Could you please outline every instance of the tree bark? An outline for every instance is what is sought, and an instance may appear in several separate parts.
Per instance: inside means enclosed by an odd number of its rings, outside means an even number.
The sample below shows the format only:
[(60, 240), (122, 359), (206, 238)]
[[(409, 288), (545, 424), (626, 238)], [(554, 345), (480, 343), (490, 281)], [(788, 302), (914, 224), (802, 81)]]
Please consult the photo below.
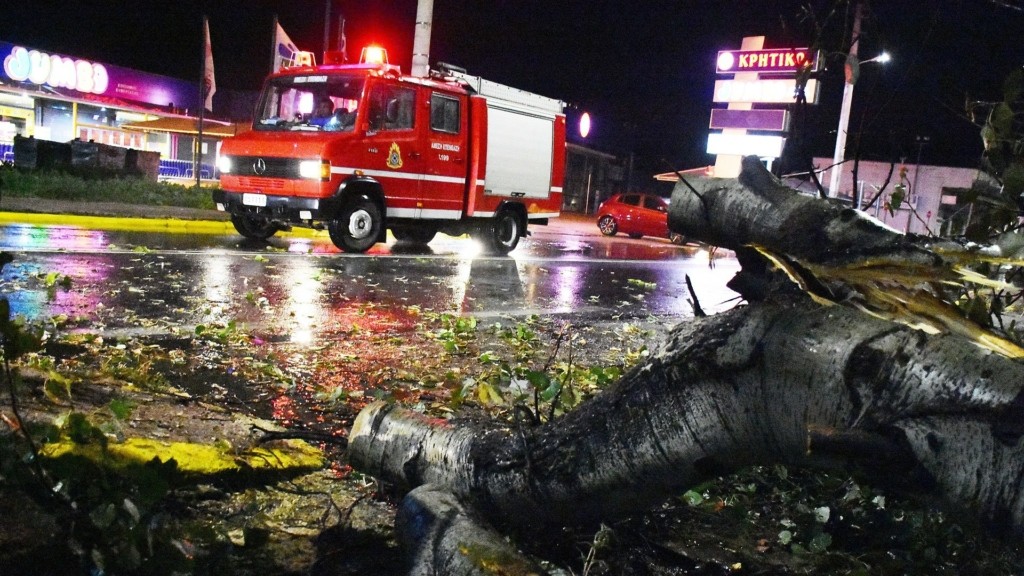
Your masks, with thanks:
[[(350, 433), (350, 461), (355, 468), (405, 488), (429, 483), (442, 486), (493, 523), (527, 531), (612, 520), (645, 509), (702, 481), (748, 464), (776, 462), (809, 463), (816, 457), (832, 457), (851, 433), (892, 448), (891, 461), (939, 488), (950, 499), (973, 507), (990, 519), (1018, 529), (1024, 522), (1024, 448), (1019, 440), (1024, 430), (1024, 365), (973, 346), (954, 336), (932, 336), (839, 307), (820, 308), (804, 300), (747, 307), (676, 327), (651, 362), (628, 373), (620, 382), (561, 419), (531, 430), (462, 427), (379, 403), (364, 409)], [(807, 451), (812, 435), (822, 453)], [(845, 457), (875, 456), (845, 449)]]
[(531, 576), (544, 574), (542, 569), (526, 559), (503, 537), (471, 511), (465, 509), (448, 490), (426, 484), (415, 489), (404, 498), (396, 519), (396, 529), (409, 560), (409, 576), (487, 576), (498, 574), (513, 576)]
[(670, 204), (668, 223), (671, 230), (716, 246), (736, 250), (753, 245), (769, 247), (773, 250), (808, 262), (838, 264), (868, 257), (876, 259), (885, 258), (904, 264), (912, 263), (933, 266), (941, 263), (941, 257), (922, 247), (920, 238), (906, 235), (861, 212), (837, 203), (799, 194), (782, 184), (766, 170), (756, 157), (744, 157), (739, 179), (710, 179), (698, 181), (692, 188), (681, 183), (676, 186)]
[[(1024, 365), (958, 334), (929, 334), (843, 306), (818, 306), (805, 295), (783, 289), (760, 292), (755, 304), (677, 326), (647, 363), (628, 372), (619, 382), (558, 420), (530, 429), (434, 420), (394, 405), (370, 404), (358, 417), (349, 436), (349, 461), (355, 468), (407, 490), (427, 484), (449, 493), (459, 507), (504, 530), (533, 534), (565, 526), (594, 525), (646, 510), (700, 482), (747, 465), (779, 462), (795, 464), (858, 463), (884, 480), (898, 478), (934, 487), (939, 493), (1007, 529), (1022, 530), (1024, 516)], [(886, 259), (898, 265), (943, 268), (942, 257), (906, 237), (851, 210), (799, 195), (777, 183), (755, 160), (746, 159), (739, 182), (707, 182), (697, 190), (678, 186), (670, 210), (670, 228), (687, 236), (736, 250), (746, 273), (767, 274), (766, 262), (752, 255), (751, 244), (819, 265), (839, 265), (865, 258)]]

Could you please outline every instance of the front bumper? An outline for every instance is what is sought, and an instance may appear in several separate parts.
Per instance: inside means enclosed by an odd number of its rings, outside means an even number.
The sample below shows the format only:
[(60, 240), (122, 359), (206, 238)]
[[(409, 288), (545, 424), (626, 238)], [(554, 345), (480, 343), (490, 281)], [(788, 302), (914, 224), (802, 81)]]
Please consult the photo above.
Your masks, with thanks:
[(250, 215), (275, 221), (294, 223), (306, 223), (329, 219), (330, 215), (334, 213), (334, 207), (331, 198), (324, 199), (268, 195), (259, 195), (265, 202), (264, 206), (249, 205), (242, 200), (246, 194), (221, 190), (213, 190), (212, 197), (218, 210), (225, 211), (231, 214)]

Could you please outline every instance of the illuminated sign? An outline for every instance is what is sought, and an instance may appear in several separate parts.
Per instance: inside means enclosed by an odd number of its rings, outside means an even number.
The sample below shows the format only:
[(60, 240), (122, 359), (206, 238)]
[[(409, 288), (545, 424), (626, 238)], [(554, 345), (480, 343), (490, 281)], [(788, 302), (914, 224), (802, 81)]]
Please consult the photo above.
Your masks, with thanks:
[(717, 155), (736, 155), (741, 156), (754, 155), (759, 157), (776, 158), (781, 156), (785, 139), (781, 136), (738, 134), (710, 133), (706, 150), (708, 154)]
[(794, 73), (804, 70), (816, 71), (818, 63), (817, 55), (808, 48), (795, 48), (791, 49), (775, 49), (744, 51), (719, 51), (717, 61), (717, 73), (751, 72), (774, 73)]
[(789, 120), (789, 113), (783, 109), (756, 109), (752, 110), (715, 108), (711, 110), (710, 129), (741, 129), (775, 131), (787, 131)]
[(3, 68), (8, 77), (17, 82), (28, 82), (39, 85), (45, 84), (55, 88), (64, 88), (86, 93), (102, 94), (108, 89), (109, 79), (107, 70), (103, 65), (84, 60), (49, 54), (36, 50), (29, 50), (20, 46), (14, 46), (3, 60)]
[(591, 128), (591, 118), (588, 112), (584, 112), (580, 117), (579, 126), (579, 132), (581, 137), (585, 138), (589, 135)]
[[(715, 82), (713, 101), (728, 103), (794, 103), (796, 98), (796, 79), (771, 79), (769, 80), (719, 80)], [(815, 103), (817, 95), (817, 81), (809, 78), (805, 86), (805, 92), (807, 103), (811, 104)]]

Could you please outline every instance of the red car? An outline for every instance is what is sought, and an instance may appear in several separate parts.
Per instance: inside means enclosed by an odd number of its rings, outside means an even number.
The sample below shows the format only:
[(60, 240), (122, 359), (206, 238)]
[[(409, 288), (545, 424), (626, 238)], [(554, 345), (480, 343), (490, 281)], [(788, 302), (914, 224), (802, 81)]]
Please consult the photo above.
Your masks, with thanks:
[(597, 215), (597, 224), (603, 235), (610, 236), (622, 232), (633, 238), (640, 238), (644, 236), (652, 236), (666, 238), (677, 244), (686, 243), (680, 234), (670, 232), (667, 225), (668, 203), (660, 197), (651, 194), (637, 193), (624, 193), (612, 196), (600, 205)]

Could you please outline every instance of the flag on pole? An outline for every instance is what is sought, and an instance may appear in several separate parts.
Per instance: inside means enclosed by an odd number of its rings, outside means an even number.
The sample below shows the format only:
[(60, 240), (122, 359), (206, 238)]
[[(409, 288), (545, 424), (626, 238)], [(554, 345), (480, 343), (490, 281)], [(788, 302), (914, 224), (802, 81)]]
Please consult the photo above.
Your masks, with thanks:
[(296, 54), (299, 50), (280, 25), (276, 23), (273, 54), (274, 54), (272, 72), (277, 72), (283, 67), (290, 66), (294, 64)]
[(212, 101), (213, 96), (216, 90), (214, 71), (214, 65), (209, 30), (208, 19), (204, 18), (204, 70), (203, 87), (205, 100), (204, 101), (204, 109), (212, 111), (213, 106)]
[(341, 52), (343, 62), (347, 62), (347, 42), (345, 32), (345, 20), (343, 16), (339, 16), (339, 28), (338, 51)]

